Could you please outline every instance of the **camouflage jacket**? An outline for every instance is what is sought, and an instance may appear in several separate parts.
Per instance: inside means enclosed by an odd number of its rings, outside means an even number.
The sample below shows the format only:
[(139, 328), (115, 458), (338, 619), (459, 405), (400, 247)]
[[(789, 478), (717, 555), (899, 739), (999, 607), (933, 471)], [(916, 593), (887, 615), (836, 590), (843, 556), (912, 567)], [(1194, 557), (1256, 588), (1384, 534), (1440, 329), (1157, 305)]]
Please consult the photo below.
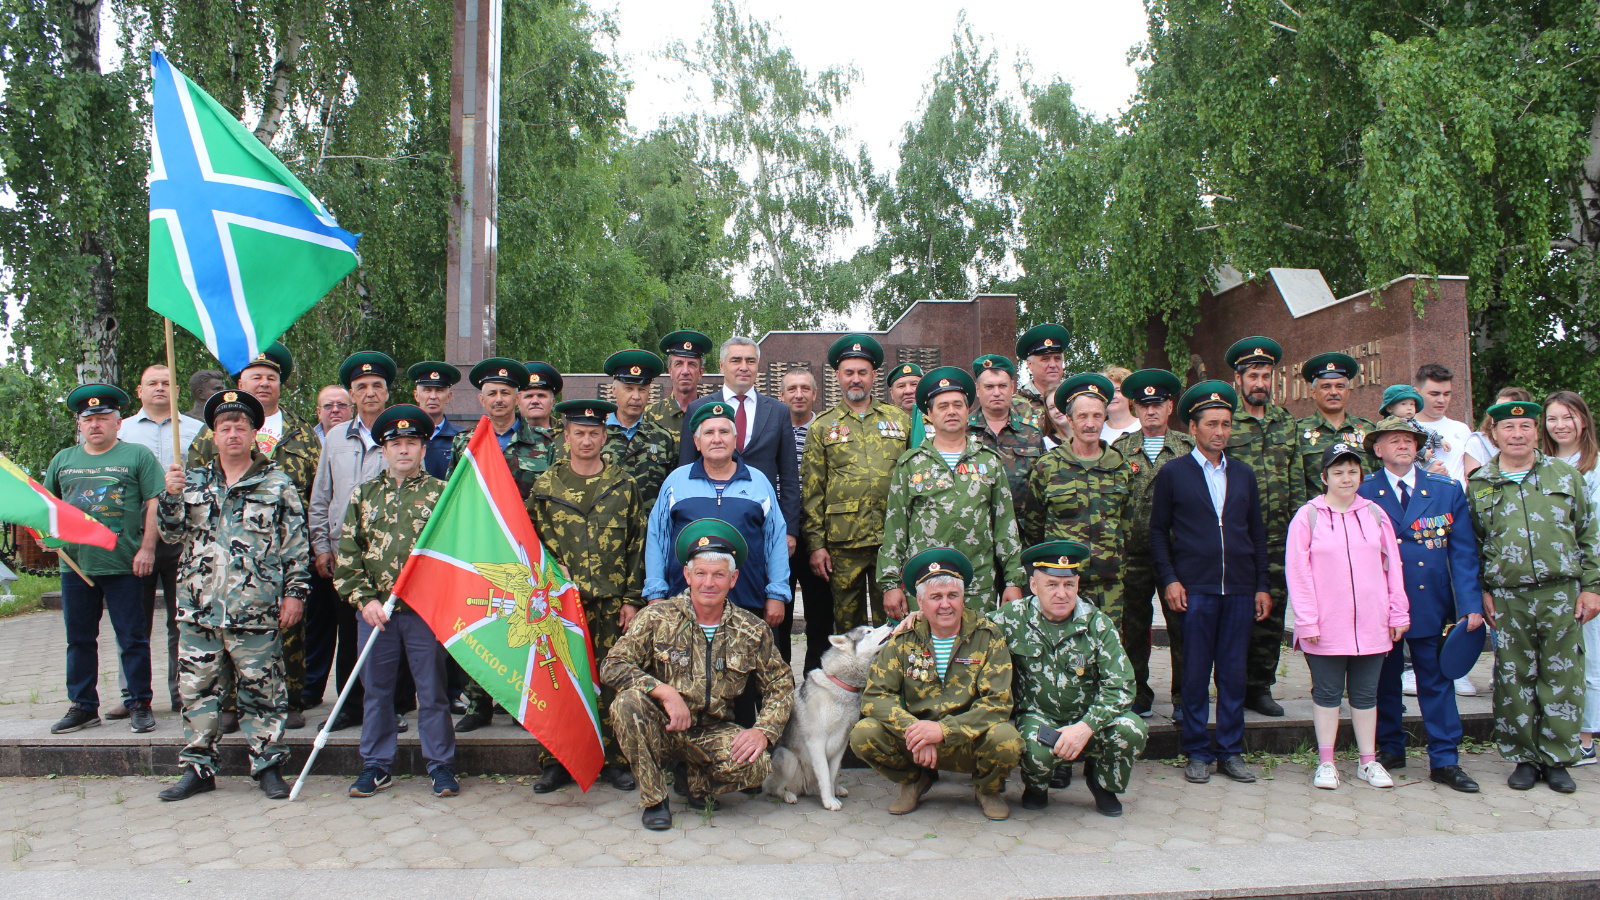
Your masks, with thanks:
[[(514, 419), (515, 433), (511, 441), (504, 449), (504, 457), (523, 499), (527, 498), (537, 477), (551, 465), (554, 454), (554, 441), (551, 436), (539, 434), (518, 415)], [(475, 431), (475, 427), (463, 431), (454, 438), (451, 453), (451, 473), (466, 454), (466, 449)]]
[(678, 465), (678, 435), (670, 432), (664, 425), (642, 416), (631, 441), (620, 425), (608, 424), (608, 436), (601, 453), (606, 463), (618, 466), (635, 484), (639, 492), (641, 527), (648, 516), (665, 479)]
[(1088, 463), (1072, 453), (1070, 442), (1046, 453), (1030, 474), (1019, 517), (1024, 547), (1048, 540), (1069, 539), (1085, 543), (1090, 548), (1090, 558), (1081, 575), (1090, 584), (1117, 582), (1124, 556), (1124, 540), (1132, 525), (1131, 465), (1119, 452), (1101, 442), (1102, 454), (1099, 459)]
[(928, 621), (922, 618), (911, 628), (890, 638), (874, 659), (863, 694), (862, 716), (880, 721), (900, 733), (921, 719), (940, 722), (944, 735), (943, 747), (957, 747), (969, 744), (992, 727), (1010, 718), (1012, 709), (1012, 657), (1001, 630), (982, 615), (970, 609), (966, 611), (944, 678), (937, 672)]
[(181, 497), (162, 491), (157, 507), (161, 540), (183, 547), (177, 574), (176, 620), (201, 626), (245, 632), (264, 632), (278, 629), (281, 598), (294, 597), (304, 602), (309, 594), (309, 548), (303, 502), (289, 476), (273, 462), (255, 450), (249, 470), (230, 486), (216, 462), (188, 469)]
[(1586, 493), (1583, 476), (1572, 465), (1540, 453), (1520, 486), (1499, 469), (1499, 456), (1474, 471), (1469, 478), (1467, 491), (1482, 563), (1481, 582), (1486, 590), (1578, 581), (1583, 591), (1600, 592), (1600, 520)]
[(996, 569), (998, 565), (1007, 584), (1026, 588), (1027, 581), (1020, 562), (1021, 547), (1010, 493), (999, 456), (969, 434), (967, 445), (953, 471), (929, 439), (916, 449), (906, 452), (894, 466), (887, 502), (883, 541), (879, 551), (877, 570), (882, 590), (899, 589), (904, 562), (923, 550), (942, 547), (959, 549), (973, 565), (973, 577), (966, 594), (992, 605), (997, 595)]
[[(1336, 430), (1320, 412), (1297, 421), (1297, 441), (1303, 472), (1303, 488), (1299, 497), (1301, 504), (1324, 493), (1325, 487), (1321, 473), (1321, 458), (1327, 447), (1339, 442), (1344, 442), (1359, 447), (1363, 445), (1365, 438), (1376, 426), (1371, 421), (1361, 417), (1347, 414), (1342, 426)], [(1379, 464), (1374, 457), (1364, 454), (1363, 472), (1374, 472)], [(1291, 518), (1298, 509), (1296, 505), (1288, 511)], [(1287, 529), (1280, 533), (1286, 541)], [(1270, 544), (1274, 532), (1268, 530)], [(1246, 460), (1254, 469), (1254, 460)], [(1265, 500), (1262, 507), (1265, 513)]]
[(1018, 714), (1035, 713), (1053, 722), (1071, 724), (1081, 721), (1097, 732), (1131, 707), (1135, 686), (1133, 670), (1119, 639), (1119, 625), (1091, 604), (1078, 602), (1070, 619), (1057, 628), (1048, 627), (1034, 596), (1004, 605), (991, 618), (1010, 646), (1014, 670), (1013, 683)]
[(810, 425), (802, 455), (802, 532), (806, 545), (812, 548), (862, 549), (881, 545), (890, 478), (897, 460), (907, 451), (911, 421), (899, 408), (883, 403), (874, 404), (864, 415), (857, 415), (842, 403), (817, 417)]
[[(1249, 466), (1257, 478), (1262, 516), (1269, 546), (1280, 549), (1286, 546), (1289, 524), (1294, 515), (1310, 498), (1305, 492), (1307, 484), (1306, 458), (1301, 455), (1299, 444), (1303, 430), (1286, 408), (1269, 403), (1264, 408), (1264, 418), (1251, 415), (1241, 405), (1234, 414), (1231, 436), (1226, 451), (1227, 455)], [(1320, 453), (1313, 466), (1320, 472)]]
[(1144, 452), (1143, 429), (1121, 436), (1112, 447), (1129, 462), (1131, 476), (1129, 480), (1130, 504), (1128, 518), (1129, 526), (1124, 535), (1124, 555), (1140, 558), (1146, 565), (1150, 564), (1149, 528), (1155, 475), (1166, 462), (1192, 452), (1194, 444), (1188, 435), (1169, 429), (1164, 436), (1164, 444), (1153, 464)]
[(647, 512), (642, 511), (638, 488), (616, 465), (606, 465), (600, 474), (591, 506), (579, 506), (580, 496), (567, 487), (563, 479), (573, 477), (569, 462), (560, 462), (540, 474), (526, 503), (530, 518), (544, 545), (567, 570), (586, 604), (598, 598), (612, 598), (642, 607), (644, 522)]
[(794, 700), (794, 675), (778, 653), (771, 629), (761, 619), (729, 602), (725, 604), (722, 621), (712, 640), (706, 641), (687, 592), (652, 604), (640, 612), (600, 664), (601, 682), (617, 690), (637, 689), (648, 693), (665, 682), (681, 693), (695, 725), (734, 721), (733, 705), (744, 692), (749, 678), (757, 678), (763, 700), (754, 724), (775, 746), (789, 720)]
[(674, 396), (669, 391), (666, 396), (646, 408), (643, 417), (662, 426), (672, 436), (671, 458), (675, 461), (679, 459), (681, 434), (684, 426), (684, 411), (678, 404)]
[(1027, 476), (1044, 452), (1042, 433), (1036, 426), (1032, 425), (1013, 408), (1009, 421), (997, 435), (989, 431), (981, 409), (973, 413), (969, 420), (969, 433), (985, 446), (995, 451), (1000, 457), (1008, 477), (1009, 487), (1014, 497), (1019, 493), (1025, 484)]
[[(339, 595), (359, 610), (371, 601), (386, 602), (397, 579), (444, 489), (445, 482), (422, 472), (398, 485), (387, 472), (356, 487), (347, 508), (333, 572), (334, 585)], [(404, 608), (403, 602), (397, 602), (397, 609)]]
[(1032, 427), (1039, 428), (1041, 421), (1046, 414), (1046, 407), (1043, 397), (1031, 389), (1018, 387), (1012, 399), (1013, 414)]
[[(285, 408), (280, 407), (283, 415), (283, 434), (268, 456), (291, 480), (299, 494), (303, 506), (308, 506), (315, 477), (321, 454), (322, 443), (310, 426), (303, 420)], [(203, 427), (191, 443), (185, 462), (186, 469), (195, 469), (209, 465), (217, 456), (213, 433), (209, 427)]]

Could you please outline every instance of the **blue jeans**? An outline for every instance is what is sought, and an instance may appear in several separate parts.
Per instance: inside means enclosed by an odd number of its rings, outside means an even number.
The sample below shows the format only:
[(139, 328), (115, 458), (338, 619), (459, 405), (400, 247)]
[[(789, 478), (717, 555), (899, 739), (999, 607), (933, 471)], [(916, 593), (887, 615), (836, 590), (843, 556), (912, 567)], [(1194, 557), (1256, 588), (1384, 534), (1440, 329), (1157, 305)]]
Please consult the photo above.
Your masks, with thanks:
[(98, 711), (98, 648), (100, 622), (103, 612), (109, 614), (118, 645), (121, 671), (128, 684), (128, 707), (149, 706), (152, 698), (149, 638), (150, 619), (144, 608), (143, 579), (131, 574), (95, 576), (96, 587), (92, 587), (74, 572), (61, 573), (63, 615), (67, 637), (67, 656), (66, 673), (68, 697), (75, 707)]
[[(1184, 621), (1184, 648), (1182, 745), (1186, 757), (1206, 763), (1243, 753), (1242, 741), (1248, 649), (1254, 624), (1254, 596), (1250, 594), (1227, 595), (1188, 593)], [(1207, 729), (1210, 715), (1209, 686), (1214, 677), (1217, 690), (1215, 750)]]

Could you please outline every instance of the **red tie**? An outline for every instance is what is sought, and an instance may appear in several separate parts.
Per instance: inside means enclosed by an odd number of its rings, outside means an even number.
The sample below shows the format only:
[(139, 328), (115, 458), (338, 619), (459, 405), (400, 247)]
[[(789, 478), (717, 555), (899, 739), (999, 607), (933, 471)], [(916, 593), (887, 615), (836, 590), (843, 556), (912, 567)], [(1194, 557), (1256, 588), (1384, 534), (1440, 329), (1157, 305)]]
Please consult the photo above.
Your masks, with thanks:
[(735, 421), (736, 429), (736, 449), (742, 451), (744, 445), (747, 425), (746, 413), (743, 405), (746, 398), (742, 395), (736, 396), (737, 406)]

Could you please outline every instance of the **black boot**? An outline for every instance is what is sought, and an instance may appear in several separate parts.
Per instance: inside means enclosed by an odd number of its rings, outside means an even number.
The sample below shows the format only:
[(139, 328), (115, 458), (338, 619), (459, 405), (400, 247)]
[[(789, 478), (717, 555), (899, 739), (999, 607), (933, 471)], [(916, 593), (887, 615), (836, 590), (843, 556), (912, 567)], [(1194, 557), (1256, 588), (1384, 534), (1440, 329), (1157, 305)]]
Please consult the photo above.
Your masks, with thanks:
[(532, 789), (535, 794), (543, 794), (552, 792), (573, 782), (573, 778), (565, 767), (558, 762), (554, 762), (546, 766), (538, 780), (534, 784)]
[(200, 793), (209, 792), (215, 790), (215, 781), (214, 776), (201, 776), (197, 770), (192, 767), (186, 767), (183, 775), (179, 781), (158, 794), (159, 799), (166, 801), (174, 801), (183, 800)]
[(492, 721), (492, 714), (487, 715), (479, 713), (468, 713), (455, 723), (454, 729), (456, 733), (467, 733), (489, 725)]
[(1281, 705), (1276, 702), (1269, 692), (1263, 691), (1247, 699), (1244, 708), (1252, 710), (1264, 716), (1273, 717), (1283, 717), (1285, 712)]
[(1073, 764), (1069, 762), (1063, 762), (1056, 765), (1049, 783), (1049, 788), (1059, 790), (1070, 787), (1073, 776)]
[(1028, 810), (1041, 810), (1046, 808), (1049, 802), (1047, 789), (1030, 787), (1025, 787), (1021, 800), (1021, 807)]
[(1086, 760), (1084, 768), (1084, 779), (1096, 804), (1097, 811), (1101, 814), (1108, 817), (1120, 817), (1123, 813), (1123, 807), (1117, 794), (1106, 789), (1099, 784), (1094, 774), (1094, 764), (1092, 760)]
[(1564, 766), (1549, 766), (1543, 768), (1542, 776), (1552, 790), (1561, 793), (1567, 794), (1575, 792), (1576, 785), (1571, 775)]
[(288, 798), (290, 791), (288, 786), (280, 775), (277, 766), (272, 766), (262, 771), (256, 778), (258, 785), (268, 799), (279, 800)]
[(630, 792), (637, 789), (637, 781), (628, 768), (620, 766), (604, 765), (600, 771), (600, 778), (606, 781), (619, 791)]
[(664, 799), (659, 803), (643, 809), (641, 818), (643, 826), (648, 829), (658, 831), (670, 829), (672, 824), (672, 816), (668, 801)]
[(1515, 790), (1523, 791), (1530, 790), (1539, 780), (1539, 772), (1538, 767), (1531, 763), (1522, 762), (1517, 765), (1507, 782), (1509, 787)]

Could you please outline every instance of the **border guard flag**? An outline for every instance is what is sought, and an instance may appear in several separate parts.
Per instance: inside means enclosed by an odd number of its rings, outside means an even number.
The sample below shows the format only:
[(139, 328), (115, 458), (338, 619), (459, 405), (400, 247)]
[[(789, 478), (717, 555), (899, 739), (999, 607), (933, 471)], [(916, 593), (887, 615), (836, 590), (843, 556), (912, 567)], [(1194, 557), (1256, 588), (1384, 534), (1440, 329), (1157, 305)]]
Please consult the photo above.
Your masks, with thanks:
[(392, 591), (423, 618), (466, 673), (541, 742), (587, 791), (597, 776), (604, 760), (599, 728), (599, 708), (592, 643), (577, 587), (566, 579), (537, 536), (489, 421), (485, 416), (479, 423)]
[(199, 337), (228, 372), (238, 373), (358, 264), (357, 237), (340, 228), (325, 208), (253, 134), (156, 51), (152, 51), (152, 170), (149, 177), (150, 217), (149, 307)]
[(69, 543), (90, 545), (108, 550), (113, 549), (117, 540), (116, 535), (86, 512), (57, 499), (8, 458), (0, 453), (0, 521), (19, 524), (32, 529), (42, 536)]

